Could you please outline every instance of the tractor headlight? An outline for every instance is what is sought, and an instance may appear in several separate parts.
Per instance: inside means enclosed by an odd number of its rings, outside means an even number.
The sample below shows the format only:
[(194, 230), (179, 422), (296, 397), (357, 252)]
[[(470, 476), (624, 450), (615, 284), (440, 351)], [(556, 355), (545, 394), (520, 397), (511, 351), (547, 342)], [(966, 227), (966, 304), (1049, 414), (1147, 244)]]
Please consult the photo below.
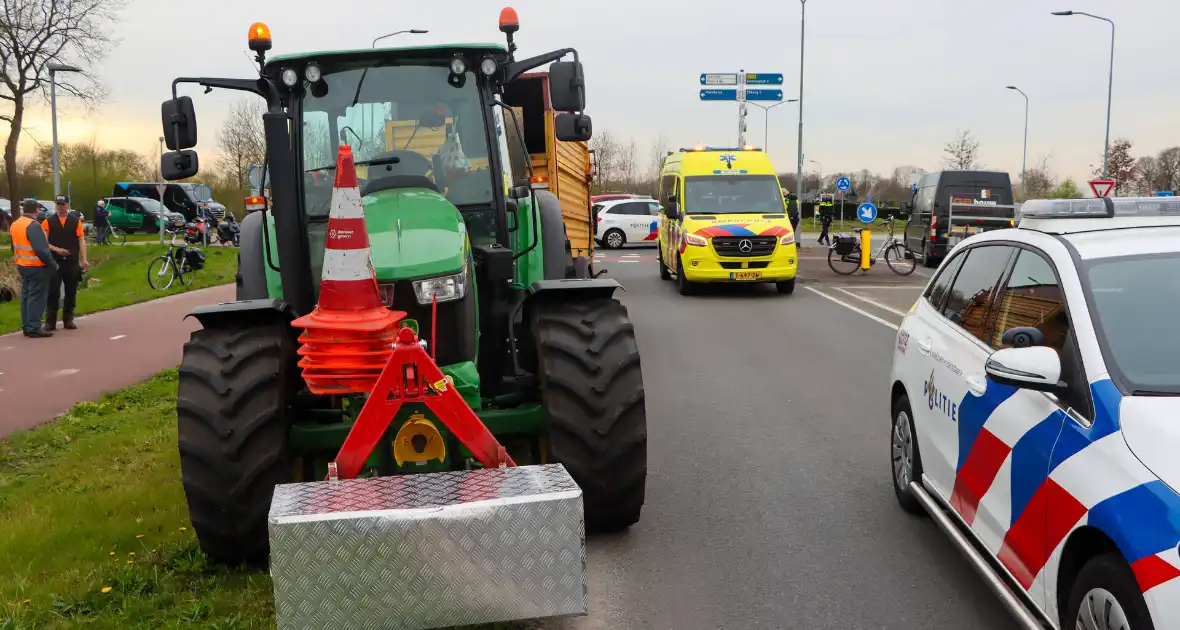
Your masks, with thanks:
[(467, 269), (463, 269), (460, 273), (451, 275), (414, 281), (413, 286), (419, 305), (430, 305), (434, 301), (442, 302), (458, 300), (464, 298), (466, 294)]
[(462, 57), (457, 55), (450, 60), (450, 70), (453, 75), (463, 75), (467, 70), (467, 65), (466, 60)]
[(320, 67), (315, 64), (309, 64), (305, 69), (305, 79), (310, 83), (317, 83), (322, 77), (322, 73)]
[(298, 72), (292, 68), (287, 68), (282, 71), (281, 76), (282, 82), (288, 87), (295, 87), (299, 80)]
[(483, 74), (487, 76), (491, 76), (495, 74), (498, 68), (498, 65), (495, 59), (491, 57), (484, 57), (480, 64), (480, 69)]

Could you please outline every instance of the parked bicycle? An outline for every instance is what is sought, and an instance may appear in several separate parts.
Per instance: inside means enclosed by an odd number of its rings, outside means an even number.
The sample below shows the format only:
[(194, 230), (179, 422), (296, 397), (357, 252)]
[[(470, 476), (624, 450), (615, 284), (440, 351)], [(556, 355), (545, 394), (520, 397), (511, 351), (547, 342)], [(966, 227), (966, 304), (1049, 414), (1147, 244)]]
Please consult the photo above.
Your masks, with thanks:
[(149, 285), (155, 290), (166, 290), (172, 285), (173, 281), (179, 279), (181, 284), (185, 286), (190, 285), (196, 272), (205, 266), (205, 253), (197, 247), (191, 247), (185, 242), (177, 243), (177, 236), (183, 236), (182, 231), (169, 232), (170, 236), (168, 252), (152, 260), (149, 264), (148, 275)]
[[(888, 235), (877, 252), (869, 258), (870, 267), (883, 258), (891, 270), (898, 275), (907, 276), (913, 273), (916, 268), (916, 261), (902, 240), (894, 236), (893, 216), (889, 216), (876, 224), (888, 226)], [(828, 252), (828, 264), (833, 271), (841, 275), (850, 275), (860, 269), (862, 254), (860, 232), (869, 228), (854, 228), (855, 234), (837, 234)]]

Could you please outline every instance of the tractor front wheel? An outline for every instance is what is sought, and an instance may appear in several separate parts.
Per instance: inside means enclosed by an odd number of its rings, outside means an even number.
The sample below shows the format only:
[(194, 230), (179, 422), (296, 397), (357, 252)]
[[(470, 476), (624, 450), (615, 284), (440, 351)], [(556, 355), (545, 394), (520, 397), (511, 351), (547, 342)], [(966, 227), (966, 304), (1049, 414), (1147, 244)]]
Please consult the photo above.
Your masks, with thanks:
[(290, 376), (295, 365), (294, 341), (287, 326), (276, 324), (233, 329), (205, 329), (194, 332), (184, 347), (180, 368), (177, 405), (178, 441), (183, 485), (193, 526), (202, 550), (215, 561), (229, 565), (246, 563), (265, 565), (268, 555), (267, 518), (275, 485), (292, 481), (293, 467), (289, 449), (285, 410), (292, 392)]
[(608, 532), (627, 528), (639, 520), (645, 492), (647, 445), (645, 398), (637, 341), (626, 308), (616, 299), (596, 299), (579, 302), (545, 302), (533, 308), (533, 328), (538, 353), (541, 397), (546, 412), (549, 459), (564, 465), (583, 492), (587, 531)]

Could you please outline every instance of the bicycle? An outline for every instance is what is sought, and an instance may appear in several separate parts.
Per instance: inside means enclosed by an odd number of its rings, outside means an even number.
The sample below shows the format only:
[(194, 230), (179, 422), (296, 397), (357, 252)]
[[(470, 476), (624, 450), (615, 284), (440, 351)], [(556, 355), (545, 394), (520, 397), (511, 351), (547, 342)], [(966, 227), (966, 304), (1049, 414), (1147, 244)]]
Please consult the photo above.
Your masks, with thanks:
[[(126, 233), (117, 227), (108, 225), (104, 228), (99, 228), (90, 223), (86, 223), (86, 232), (89, 242), (96, 245), (125, 245), (127, 237)], [(105, 230), (105, 234), (100, 239), (99, 230)]]
[[(876, 224), (888, 226), (888, 235), (877, 252), (869, 258), (870, 267), (883, 258), (891, 271), (900, 276), (908, 276), (916, 270), (916, 260), (902, 241), (894, 236), (893, 216), (889, 216)], [(839, 236), (829, 249), (828, 256), (829, 267), (836, 273), (842, 275), (850, 275), (861, 267), (862, 250), (859, 237), (850, 244), (846, 242), (841, 243)], [(858, 234), (868, 228), (853, 229)]]
[(155, 290), (166, 290), (171, 286), (174, 280), (179, 279), (183, 286), (191, 285), (193, 274), (204, 265), (194, 266), (190, 251), (201, 252), (198, 248), (190, 248), (183, 242), (178, 246), (175, 239), (182, 234), (178, 231), (169, 231), (170, 236), (168, 252), (152, 260), (147, 273), (149, 284)]

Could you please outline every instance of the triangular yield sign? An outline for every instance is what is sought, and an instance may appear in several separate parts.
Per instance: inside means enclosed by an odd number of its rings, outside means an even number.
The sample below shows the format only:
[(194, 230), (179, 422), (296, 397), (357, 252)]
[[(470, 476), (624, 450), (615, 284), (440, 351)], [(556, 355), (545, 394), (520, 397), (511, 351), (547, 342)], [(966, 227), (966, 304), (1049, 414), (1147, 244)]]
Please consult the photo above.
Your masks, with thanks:
[(1103, 198), (1107, 197), (1116, 185), (1116, 180), (1105, 179), (1107, 180), (1095, 180), (1089, 181), (1089, 185), (1096, 198)]

